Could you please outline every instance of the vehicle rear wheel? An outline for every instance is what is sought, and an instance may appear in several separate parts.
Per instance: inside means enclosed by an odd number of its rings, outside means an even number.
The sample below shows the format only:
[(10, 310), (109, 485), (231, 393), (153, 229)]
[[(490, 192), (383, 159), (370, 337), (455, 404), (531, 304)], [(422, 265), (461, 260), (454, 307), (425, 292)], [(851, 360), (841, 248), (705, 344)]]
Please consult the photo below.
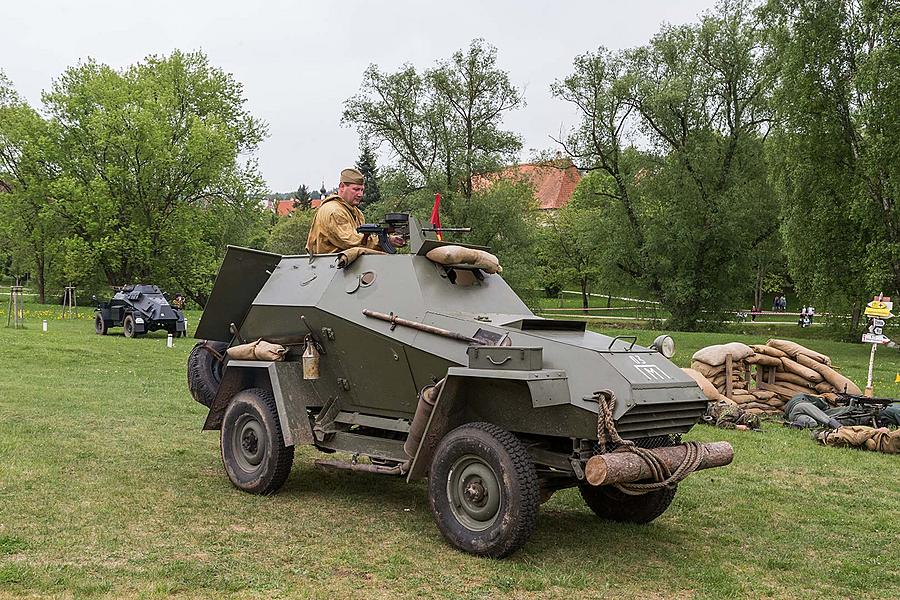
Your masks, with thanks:
[(101, 314), (97, 314), (95, 317), (95, 332), (99, 335), (106, 335), (108, 331), (108, 327)]
[(130, 338), (136, 337), (134, 318), (131, 314), (125, 316), (123, 323), (123, 328), (125, 337)]
[(230, 480), (238, 488), (253, 494), (270, 494), (281, 488), (290, 473), (294, 452), (294, 446), (287, 447), (283, 443), (282, 432), (273, 395), (267, 389), (251, 388), (237, 393), (232, 399), (223, 419), (221, 431), (221, 453), (224, 466)]
[(600, 518), (619, 522), (648, 523), (664, 513), (671, 503), (677, 490), (677, 486), (666, 488), (638, 496), (626, 494), (613, 486), (594, 486), (582, 483), (579, 487), (582, 496), (588, 507)]
[(226, 352), (228, 344), (223, 342), (204, 340), (196, 344), (189, 355), (187, 366), (188, 387), (193, 398), (202, 405), (209, 407), (215, 398), (222, 379), (223, 372), (227, 361)]
[(443, 438), (435, 452), (429, 474), (429, 504), (440, 531), (449, 543), (460, 550), (481, 556), (501, 558), (514, 552), (526, 543), (535, 527), (540, 502), (538, 482), (534, 466), (525, 446), (511, 433), (490, 423), (470, 423), (454, 429)]

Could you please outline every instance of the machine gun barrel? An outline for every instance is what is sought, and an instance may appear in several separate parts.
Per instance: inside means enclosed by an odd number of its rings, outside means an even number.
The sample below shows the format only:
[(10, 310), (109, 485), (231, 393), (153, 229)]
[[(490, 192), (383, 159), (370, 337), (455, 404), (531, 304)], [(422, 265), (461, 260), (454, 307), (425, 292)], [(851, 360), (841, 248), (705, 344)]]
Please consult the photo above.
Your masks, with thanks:
[(864, 404), (873, 405), (880, 405), (887, 406), (893, 403), (900, 402), (900, 399), (893, 398), (869, 397), (861, 395), (838, 393), (838, 397), (841, 402), (850, 405)]

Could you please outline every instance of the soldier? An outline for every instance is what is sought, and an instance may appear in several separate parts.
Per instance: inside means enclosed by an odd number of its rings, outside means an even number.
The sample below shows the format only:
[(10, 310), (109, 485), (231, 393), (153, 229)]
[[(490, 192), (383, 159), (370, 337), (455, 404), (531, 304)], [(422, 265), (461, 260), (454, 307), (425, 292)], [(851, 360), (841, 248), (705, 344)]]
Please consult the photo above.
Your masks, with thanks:
[[(333, 253), (355, 247), (379, 248), (378, 237), (358, 233), (357, 228), (365, 223), (365, 219), (358, 207), (363, 197), (364, 187), (364, 176), (356, 169), (348, 168), (341, 171), (338, 194), (325, 198), (315, 214), (305, 249), (311, 254), (322, 254)], [(400, 236), (392, 235), (389, 240), (395, 247), (404, 246), (405, 240)]]

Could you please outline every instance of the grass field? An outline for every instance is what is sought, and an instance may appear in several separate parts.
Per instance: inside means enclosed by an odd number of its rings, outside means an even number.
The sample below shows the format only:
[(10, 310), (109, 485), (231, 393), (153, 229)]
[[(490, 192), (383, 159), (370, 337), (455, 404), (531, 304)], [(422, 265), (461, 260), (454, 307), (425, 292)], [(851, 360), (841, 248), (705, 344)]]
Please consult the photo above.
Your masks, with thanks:
[[(36, 316), (24, 330), (0, 329), (0, 596), (235, 597), (640, 598), (892, 598), (900, 587), (897, 552), (900, 535), (900, 457), (816, 446), (807, 434), (768, 423), (760, 434), (695, 427), (687, 438), (704, 441), (729, 440), (736, 449), (735, 463), (727, 468), (697, 473), (682, 484), (671, 508), (651, 525), (635, 526), (600, 522), (583, 504), (576, 490), (561, 491), (542, 507), (537, 532), (523, 550), (501, 562), (456, 553), (443, 542), (428, 510), (424, 486), (382, 476), (323, 472), (313, 468), (314, 451), (299, 449), (287, 486), (275, 496), (258, 498), (232, 488), (220, 464), (217, 433), (199, 431), (206, 412), (187, 393), (184, 365), (193, 340), (179, 340), (167, 350), (163, 332), (128, 341), (117, 328), (108, 337), (94, 336), (90, 320), (51, 321), (45, 335)], [(869, 347), (817, 340), (813, 347), (830, 355), (849, 377), (863, 384)], [(679, 349), (676, 362), (685, 365), (696, 348), (724, 341), (765, 342), (765, 338), (721, 334), (675, 334)], [(900, 397), (900, 384), (893, 383), (900, 353), (886, 351), (877, 355), (876, 394)], [(641, 344), (649, 343), (657, 332), (635, 331)]]

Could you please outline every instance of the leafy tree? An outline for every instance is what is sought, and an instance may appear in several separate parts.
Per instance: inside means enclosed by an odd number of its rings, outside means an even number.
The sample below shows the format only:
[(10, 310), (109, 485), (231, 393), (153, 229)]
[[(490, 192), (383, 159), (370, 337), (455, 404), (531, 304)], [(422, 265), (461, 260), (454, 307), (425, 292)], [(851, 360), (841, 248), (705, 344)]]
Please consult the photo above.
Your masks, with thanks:
[(4, 74), (0, 71), (0, 181), (4, 182), (4, 193), (0, 192), (0, 245), (9, 256), (13, 270), (18, 273), (32, 272), (38, 291), (39, 302), (45, 302), (50, 265), (56, 253), (60, 224), (50, 209), (49, 185), (56, 175), (56, 166), (47, 160), (48, 132), (47, 123), (19, 97)]
[[(713, 322), (724, 317), (724, 310), (750, 291), (747, 285), (751, 254), (777, 229), (762, 151), (762, 130), (769, 118), (765, 100), (767, 81), (759, 65), (760, 34), (744, 2), (725, 2), (698, 23), (679, 27), (665, 26), (647, 46), (615, 54), (603, 49), (576, 58), (572, 75), (553, 85), (554, 94), (574, 104), (581, 114), (581, 123), (563, 143), (567, 152), (582, 168), (606, 173), (604, 184), (594, 190), (597, 202), (608, 212), (617, 229), (596, 232), (607, 248), (602, 253), (627, 277), (657, 298), (672, 313), (671, 327), (696, 330), (700, 319)], [(630, 147), (630, 141), (639, 138), (650, 144), (645, 152)]]
[[(55, 134), (55, 159), (63, 173), (53, 184), (54, 210), (80, 240), (79, 256), (97, 266), (107, 283), (118, 284), (150, 277), (176, 277), (181, 267), (171, 262), (176, 255), (180, 261), (199, 261), (207, 255), (221, 257), (223, 246), (200, 250), (199, 241), (217, 237), (200, 228), (205, 221), (191, 218), (197, 213), (213, 219), (235, 210), (248, 215), (257, 208), (263, 184), (254, 161), (242, 157), (253, 152), (266, 133), (265, 125), (246, 111), (241, 86), (227, 73), (210, 65), (204, 54), (175, 52), (165, 57), (151, 56), (121, 73), (91, 60), (66, 70), (44, 97)], [(179, 281), (184, 292), (201, 304), (206, 285), (197, 277)], [(234, 228), (225, 220), (219, 230), (233, 232), (232, 243), (246, 242), (247, 229)]]
[(511, 84), (507, 74), (496, 66), (496, 49), (481, 40), (474, 40), (467, 50), (454, 53), (450, 60), (441, 62), (436, 67), (421, 74), (410, 64), (393, 74), (382, 73), (377, 66), (371, 65), (365, 72), (360, 92), (345, 102), (343, 122), (357, 126), (363, 138), (372, 140), (379, 145), (385, 142), (397, 157), (408, 181), (417, 188), (428, 188), (431, 192), (441, 191), (450, 196), (459, 193), (468, 200), (474, 193), (473, 178), (478, 174), (492, 171), (517, 155), (522, 145), (519, 137), (500, 128), (503, 114), (524, 104), (520, 94)]
[(790, 272), (801, 292), (829, 302), (833, 310), (853, 310), (850, 335), (858, 334), (860, 309), (871, 292), (900, 293), (900, 156), (900, 103), (900, 14), (893, 2), (853, 0), (789, 0), (768, 3), (763, 11), (769, 31), (768, 43), (769, 59), (777, 70), (774, 101), (779, 123), (772, 136), (773, 177), (781, 198), (784, 244)]
[(298, 210), (288, 215), (280, 218), (270, 233), (263, 247), (268, 251), (281, 254), (305, 254), (309, 231), (315, 214), (315, 210)]
[(381, 195), (378, 183), (378, 171), (375, 156), (367, 141), (363, 140), (360, 145), (360, 155), (356, 166), (363, 175), (365, 179), (365, 192), (360, 206), (363, 207), (381, 200)]

